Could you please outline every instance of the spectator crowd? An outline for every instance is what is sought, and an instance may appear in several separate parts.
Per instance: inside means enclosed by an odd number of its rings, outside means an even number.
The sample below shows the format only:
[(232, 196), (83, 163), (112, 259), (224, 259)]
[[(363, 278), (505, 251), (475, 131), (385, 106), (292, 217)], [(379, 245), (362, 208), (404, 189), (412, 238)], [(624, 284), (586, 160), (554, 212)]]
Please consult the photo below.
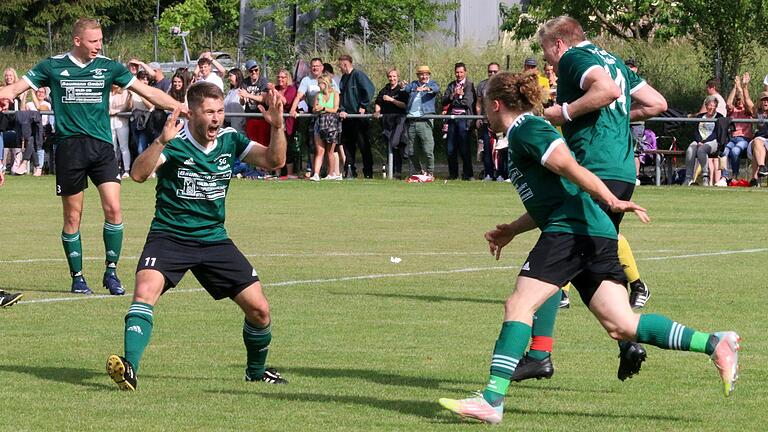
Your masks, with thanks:
[[(244, 68), (227, 69), (208, 52), (202, 53), (194, 69), (180, 67), (167, 76), (158, 63), (132, 59), (126, 64), (135, 77), (185, 103), (188, 88), (199, 80), (214, 83), (225, 92), (226, 125), (269, 147), (270, 125), (257, 115), (267, 108), (266, 94), (272, 89), (279, 91), (285, 105), (287, 146), (286, 165), (271, 172), (242, 163), (235, 164), (234, 173), (237, 177), (325, 180), (336, 180), (374, 177), (374, 142), (382, 142), (392, 156), (391, 175), (412, 182), (432, 182), (435, 174), (435, 138), (441, 135), (445, 143), (448, 179), (508, 181), (506, 136), (492, 132), (486, 120), (462, 116), (484, 116), (482, 99), (487, 81), (501, 70), (498, 62), (487, 64), (487, 76), (476, 84), (468, 75), (466, 64), (458, 61), (454, 66), (454, 80), (442, 86), (433, 79), (429, 65), (417, 66), (414, 77), (406, 77), (394, 67), (386, 72), (386, 84), (377, 90), (370, 76), (356, 66), (352, 57), (344, 54), (337, 59), (338, 76), (334, 74), (334, 66), (318, 58), (310, 59), (307, 76), (294, 77), (290, 71), (281, 68), (270, 81), (256, 60), (245, 61)], [(718, 80), (707, 81), (706, 96), (699, 112), (689, 116), (710, 120), (696, 124), (692, 141), (685, 149), (684, 183), (722, 186), (751, 184), (756, 187), (768, 172), (765, 167), (768, 147), (768, 75), (755, 103), (749, 92), (750, 75), (736, 76), (727, 99), (720, 96)], [(55, 116), (40, 114), (51, 109), (48, 88), (40, 88), (10, 100), (0, 100), (0, 156), (5, 170), (13, 175), (39, 175), (54, 171)], [(132, 162), (159, 134), (168, 114), (134, 92), (113, 86), (108, 103), (113, 145), (123, 179), (129, 177)], [(642, 123), (631, 125), (637, 146), (638, 185), (642, 166), (651, 163), (656, 146), (656, 135)], [(556, 98), (557, 76), (552, 65), (544, 63), (540, 69), (536, 58), (525, 58), (521, 70), (535, 70), (546, 102)], [(5, 69), (3, 79), (7, 86), (20, 79), (15, 69)], [(752, 161), (748, 174), (741, 169), (744, 157)], [(439, 122), (431, 117), (439, 113), (451, 118)], [(627, 59), (627, 66), (637, 71), (636, 60)], [(744, 119), (758, 119), (757, 123), (737, 122)], [(372, 131), (380, 132), (381, 137), (372, 137)], [(475, 161), (482, 166), (476, 174)]]

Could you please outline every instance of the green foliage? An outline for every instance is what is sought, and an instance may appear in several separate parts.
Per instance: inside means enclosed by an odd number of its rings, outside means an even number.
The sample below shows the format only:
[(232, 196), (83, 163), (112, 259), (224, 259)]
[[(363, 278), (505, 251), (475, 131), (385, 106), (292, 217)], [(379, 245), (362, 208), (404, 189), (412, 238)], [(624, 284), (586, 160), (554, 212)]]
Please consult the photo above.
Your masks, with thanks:
[(505, 19), (502, 25), (503, 30), (512, 31), (520, 38), (529, 38), (534, 34), (539, 24), (553, 17), (564, 15), (572, 16), (580, 22), (587, 32), (595, 33), (604, 32), (623, 39), (631, 39), (648, 40), (657, 37), (667, 38), (678, 34), (677, 22), (682, 11), (677, 2), (650, 0), (577, 0), (565, 2), (557, 0), (531, 0), (524, 14), (517, 6), (501, 8)]
[(45, 47), (48, 43), (48, 34), (47, 27), (50, 22), (54, 40), (64, 39), (69, 44), (71, 26), (78, 19), (82, 17), (92, 17), (100, 20), (104, 28), (109, 29), (114, 23), (129, 24), (136, 24), (149, 22), (154, 14), (154, 2), (134, 0), (103, 0), (96, 2), (89, 0), (76, 0), (67, 2), (38, 0), (7, 0), (0, 3), (0, 40), (4, 44), (26, 49)]
[[(291, 0), (251, 0), (250, 7), (258, 11), (262, 10), (269, 12), (257, 14), (253, 25), (254, 31), (251, 37), (254, 42), (244, 46), (246, 58), (268, 59), (270, 63), (270, 68), (274, 70), (281, 68), (289, 68), (295, 59), (296, 53), (292, 39), (292, 30), (287, 24), (289, 17), (293, 12), (296, 2)], [(271, 34), (266, 34), (268, 28)]]
[(161, 13), (159, 24), (160, 30), (159, 37), (162, 47), (180, 47), (181, 43), (178, 37), (173, 36), (169, 33), (172, 27), (180, 27), (182, 31), (188, 31), (187, 43), (192, 57), (196, 58), (198, 52), (207, 49), (213, 49), (217, 47), (211, 47), (211, 34), (231, 36), (235, 33), (239, 25), (239, 0), (185, 0), (182, 2), (167, 8)]

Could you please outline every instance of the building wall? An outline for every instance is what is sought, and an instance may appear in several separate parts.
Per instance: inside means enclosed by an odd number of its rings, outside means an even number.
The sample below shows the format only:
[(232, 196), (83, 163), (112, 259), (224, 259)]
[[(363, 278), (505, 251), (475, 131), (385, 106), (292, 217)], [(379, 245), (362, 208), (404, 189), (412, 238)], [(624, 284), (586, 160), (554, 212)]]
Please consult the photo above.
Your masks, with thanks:
[(445, 4), (458, 4), (457, 10), (448, 13), (446, 20), (439, 25), (452, 34), (444, 38), (448, 41), (457, 45), (484, 46), (499, 40), (499, 27), (501, 23), (500, 10), (500, 4), (511, 5), (524, 3), (525, 0), (440, 0)]

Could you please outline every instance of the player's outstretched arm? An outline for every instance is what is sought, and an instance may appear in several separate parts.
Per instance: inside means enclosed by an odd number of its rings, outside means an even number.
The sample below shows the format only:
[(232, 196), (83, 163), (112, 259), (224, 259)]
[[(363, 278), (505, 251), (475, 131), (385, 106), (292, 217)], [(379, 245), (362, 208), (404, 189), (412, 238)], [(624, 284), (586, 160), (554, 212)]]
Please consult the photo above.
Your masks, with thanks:
[(613, 212), (634, 212), (643, 223), (648, 223), (650, 219), (645, 209), (631, 201), (623, 201), (614, 196), (602, 181), (590, 171), (578, 164), (571, 154), (569, 148), (563, 140), (550, 154), (548, 158), (544, 162), (544, 166), (557, 174), (566, 178), (588, 193), (594, 198), (604, 203), (610, 207)]
[(180, 112), (185, 115), (188, 114), (188, 109), (186, 106), (175, 99), (168, 94), (156, 88), (150, 86), (138, 80), (134, 80), (133, 84), (131, 84), (130, 89), (149, 101), (158, 107), (168, 110), (173, 110), (179, 106), (181, 110)]
[(490, 254), (495, 256), (495, 260), (499, 260), (502, 248), (508, 244), (515, 237), (520, 234), (537, 228), (536, 223), (528, 213), (525, 213), (516, 220), (508, 224), (499, 224), (492, 230), (485, 233), (484, 237), (488, 242)]
[(131, 168), (130, 175), (134, 181), (141, 183), (151, 176), (155, 171), (163, 162), (161, 156), (167, 142), (174, 138), (179, 131), (183, 128), (183, 123), (178, 120), (182, 108), (178, 105), (168, 117), (162, 132), (145, 151), (140, 154), (134, 162)]
[(31, 88), (30, 84), (24, 79), (19, 79), (14, 83), (0, 88), (0, 99), (7, 99), (12, 100), (22, 93)]
[(256, 143), (244, 158), (245, 162), (268, 170), (272, 170), (282, 167), (285, 163), (287, 142), (284, 127), (282, 99), (277, 91), (273, 89), (268, 92), (267, 98), (269, 109), (264, 109), (263, 106), (259, 106), (260, 111), (264, 114), (264, 118), (271, 126), (271, 135), (269, 147), (265, 147), (260, 143)]

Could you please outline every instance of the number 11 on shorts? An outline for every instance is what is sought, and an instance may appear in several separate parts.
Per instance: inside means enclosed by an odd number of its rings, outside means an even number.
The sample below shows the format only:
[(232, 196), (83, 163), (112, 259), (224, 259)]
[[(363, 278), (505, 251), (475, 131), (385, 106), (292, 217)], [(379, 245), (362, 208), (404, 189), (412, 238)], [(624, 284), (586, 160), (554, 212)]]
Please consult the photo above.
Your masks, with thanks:
[(145, 260), (145, 267), (154, 267), (156, 262), (156, 257), (146, 257)]

